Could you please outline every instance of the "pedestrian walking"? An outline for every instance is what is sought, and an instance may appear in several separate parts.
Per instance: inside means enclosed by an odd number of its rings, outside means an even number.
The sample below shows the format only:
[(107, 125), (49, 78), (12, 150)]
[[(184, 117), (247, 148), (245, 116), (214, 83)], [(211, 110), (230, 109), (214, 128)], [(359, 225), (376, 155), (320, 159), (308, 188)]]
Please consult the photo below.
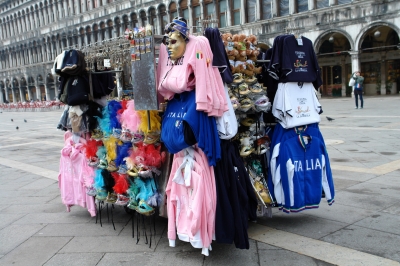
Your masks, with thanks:
[(353, 91), (355, 99), (355, 109), (358, 109), (358, 97), (360, 100), (360, 108), (363, 109), (363, 87), (364, 77), (362, 76), (360, 71), (357, 71), (353, 73), (351, 79), (354, 79)]

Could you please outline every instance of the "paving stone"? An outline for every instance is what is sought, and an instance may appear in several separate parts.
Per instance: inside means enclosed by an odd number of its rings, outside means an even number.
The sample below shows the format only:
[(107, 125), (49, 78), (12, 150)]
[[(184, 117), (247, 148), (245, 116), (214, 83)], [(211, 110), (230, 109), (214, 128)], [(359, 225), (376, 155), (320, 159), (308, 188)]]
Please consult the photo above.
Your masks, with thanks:
[(256, 242), (253, 240), (249, 240), (249, 250), (243, 249), (245, 250), (237, 249), (234, 244), (229, 245), (225, 244), (221, 244), (213, 243), (212, 246), (212, 251), (210, 251), (210, 255), (204, 259), (204, 265), (223, 265), (229, 262), (229, 265), (245, 265), (247, 266), (258, 265), (258, 258)]
[(106, 236), (84, 237), (74, 237), (59, 253), (95, 253), (108, 252), (112, 253), (117, 252), (153, 252), (159, 238), (152, 241), (152, 245), (150, 249), (148, 242), (146, 245), (144, 236), (142, 235), (138, 244), (136, 244), (136, 238), (134, 239), (130, 236)]
[(360, 183), (360, 181), (356, 181), (343, 178), (341, 175), (339, 179), (338, 176), (340, 175), (337, 175), (333, 173), (334, 181), (334, 185), (335, 191), (339, 191), (352, 186), (356, 184)]
[(375, 183), (387, 185), (388, 184), (393, 185), (397, 187), (400, 187), (400, 180), (399, 175), (400, 177), (400, 171), (395, 171), (390, 173), (376, 177), (370, 180), (368, 180), (368, 183)]
[(190, 252), (194, 250), (199, 253), (201, 253), (200, 249), (195, 248), (188, 242), (182, 241), (177, 238), (175, 242), (175, 247), (170, 247), (168, 238), (165, 231), (165, 236), (163, 235), (158, 242), (157, 245), (156, 251), (159, 252), (169, 252), (167, 251), (174, 252)]
[(166, 265), (183, 266), (189, 265), (194, 266), (199, 266), (203, 265), (203, 261), (204, 259), (202, 255), (194, 251), (182, 252), (177, 252), (172, 251), (168, 252), (159, 252), (155, 253), (151, 252), (131, 253), (106, 253), (102, 260), (96, 266), (121, 265), (133, 265), (150, 266), (154, 266), (158, 265), (162, 266)]
[(1, 229), (14, 222), (22, 218), (26, 214), (12, 214), (0, 213), (0, 229)]
[(389, 197), (398, 201), (400, 200), (400, 185), (397, 186), (393, 184), (381, 184), (365, 182), (364, 183), (358, 184), (348, 188), (345, 191), (351, 192), (355, 194), (358, 194), (370, 196), (375, 196), (379, 198), (382, 198)]
[[(167, 219), (159, 217), (156, 217), (155, 222), (155, 235), (165, 236), (163, 234), (167, 229), (168, 224), (167, 223)], [(123, 229), (120, 234), (122, 236), (131, 236), (132, 234), (132, 220), (130, 220)], [(152, 233), (154, 236), (154, 224), (152, 219), (146, 218), (148, 219), (145, 219), (146, 223), (145, 225), (148, 230), (152, 229)], [(137, 216), (135, 216), (134, 221), (134, 225), (133, 223), (135, 236), (136, 238), (137, 230)], [(139, 226), (139, 230), (141, 233), (142, 227), (142, 221), (141, 219)]]
[(81, 210), (74, 211), (72, 208), (70, 213), (65, 212), (53, 213), (31, 213), (26, 215), (22, 218), (17, 221), (16, 224), (42, 224), (61, 223), (59, 224), (68, 223), (89, 223), (92, 219), (90, 216), (89, 212), (81, 207), (75, 206), (75, 208), (80, 208)]
[(69, 224), (63, 223), (65, 224), (48, 224), (41, 230), (36, 233), (35, 236), (44, 236), (42, 237), (51, 236), (79, 236), (77, 237), (84, 236), (118, 236), (124, 227), (124, 224), (115, 224), (115, 231), (112, 224), (104, 224), (101, 228), (100, 224), (86, 223), (77, 223)]
[(19, 188), (21, 190), (40, 190), (49, 186), (56, 183), (56, 181), (46, 178), (42, 178), (37, 180), (36, 180), (31, 183), (26, 185)]
[(69, 253), (65, 254), (58, 254), (54, 255), (51, 259), (44, 264), (44, 266), (67, 266), (78, 265), (93, 266), (97, 265), (104, 255), (104, 253)]
[(297, 213), (287, 214), (282, 212), (274, 215), (272, 219), (268, 218), (258, 218), (257, 223), (259, 224), (268, 226), (277, 229), (293, 233), (315, 239), (319, 239), (322, 237), (341, 229), (347, 225), (347, 224), (340, 222), (325, 219), (309, 215), (304, 212), (318, 212), (318, 209), (314, 209), (312, 210), (308, 210), (301, 213)]
[(364, 209), (360, 209), (349, 206), (343, 205), (336, 201), (335, 203), (330, 206), (326, 204), (320, 204), (319, 209), (318, 207), (317, 211), (304, 212), (304, 214), (334, 221), (341, 222), (347, 224), (352, 224), (367, 217), (379, 213), (376, 211), (368, 210)]
[[(360, 173), (347, 171), (335, 169), (332, 170), (334, 182), (336, 182), (336, 178), (345, 179), (356, 182), (363, 182), (369, 180), (370, 180), (376, 177), (376, 175), (372, 174), (364, 173)], [(356, 167), (365, 168), (362, 166), (348, 165), (352, 167)]]
[(261, 242), (255, 242), (257, 243), (257, 247), (259, 252), (262, 250), (274, 250), (281, 249), (281, 248), (271, 245)]
[(43, 225), (36, 224), (28, 225), (20, 225), (12, 224), (0, 230), (0, 254), (4, 255), (8, 253), (35, 234), (37, 232), (43, 228)]
[(382, 212), (387, 213), (394, 215), (400, 215), (400, 208), (399, 204), (396, 204), (392, 206), (382, 211)]
[(356, 193), (349, 191), (342, 190), (335, 194), (335, 201), (343, 205), (350, 206), (363, 209), (375, 211), (379, 211), (387, 208), (395, 203), (400, 201), (393, 198), (387, 197), (379, 197), (375, 194), (370, 195), (366, 194)]
[(279, 250), (259, 250), (259, 266), (294, 266), (292, 265), (300, 266), (313, 266), (311, 265), (320, 266), (334, 266), (332, 264), (319, 260), (290, 251), (281, 249)]
[(324, 237), (320, 240), (342, 246), (361, 251), (371, 254), (400, 262), (400, 255), (399, 250), (400, 236), (389, 233), (379, 231), (358, 226), (351, 225), (347, 227), (334, 233)]
[(0, 265), (8, 266), (9, 265), (19, 266), (34, 265), (43, 265), (47, 261), (71, 239), (70, 237), (31, 237), (26, 241), (13, 250), (9, 253), (0, 259)]
[[(381, 231), (398, 235), (400, 236), (400, 216), (381, 212), (374, 215), (365, 218), (355, 223), (354, 224), (354, 225), (362, 227), (364, 227)], [(400, 252), (400, 247), (399, 250)]]
[(57, 213), (64, 212), (65, 210), (65, 206), (61, 204), (31, 204), (27, 205), (23, 204), (25, 205), (8, 205), (6, 209), (1, 210), (1, 213), (22, 213), (20, 214), (26, 213), (24, 214), (33, 213)]

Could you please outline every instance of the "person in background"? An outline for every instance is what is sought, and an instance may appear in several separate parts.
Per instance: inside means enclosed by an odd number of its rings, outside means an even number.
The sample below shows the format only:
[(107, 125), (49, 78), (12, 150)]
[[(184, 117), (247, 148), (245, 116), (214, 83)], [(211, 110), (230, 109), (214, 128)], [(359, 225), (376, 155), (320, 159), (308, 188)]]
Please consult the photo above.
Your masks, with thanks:
[(355, 80), (354, 89), (355, 105), (355, 109), (358, 109), (358, 96), (360, 99), (360, 108), (363, 109), (363, 87), (364, 77), (362, 76), (360, 71), (357, 71), (353, 73), (352, 78)]

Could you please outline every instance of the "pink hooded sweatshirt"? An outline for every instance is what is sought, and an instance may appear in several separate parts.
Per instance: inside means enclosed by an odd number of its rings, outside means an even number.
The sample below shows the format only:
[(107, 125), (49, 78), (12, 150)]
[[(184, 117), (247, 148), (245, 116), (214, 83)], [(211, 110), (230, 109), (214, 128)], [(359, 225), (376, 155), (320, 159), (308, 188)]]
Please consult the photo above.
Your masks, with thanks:
[(184, 55), (174, 63), (169, 59), (166, 46), (161, 43), (157, 72), (158, 92), (165, 98), (169, 100), (177, 93), (181, 93), (187, 91), (196, 90), (196, 109), (199, 111), (205, 111), (211, 116), (221, 116), (224, 112), (228, 110), (227, 100), (224, 96), (224, 88), (222, 80), (217, 68), (212, 67), (212, 63), (213, 55), (208, 40), (204, 37), (198, 37), (190, 36), (186, 48)]
[(206, 158), (202, 158), (198, 151), (203, 152), (199, 149), (195, 149), (190, 147), (176, 154), (175, 154), (171, 172), (166, 189), (167, 199), (168, 221), (168, 237), (170, 241), (170, 246), (175, 247), (176, 234), (181, 241), (190, 242), (194, 248), (202, 248), (202, 254), (208, 256), (214, 232), (215, 224), (215, 208), (216, 204), (215, 189), (213, 178), (215, 177), (209, 174), (213, 167), (209, 167)]
[(65, 143), (65, 147), (61, 150), (60, 167), (58, 178), (61, 195), (62, 203), (66, 205), (68, 213), (70, 211), (70, 207), (74, 205), (78, 205), (84, 208), (87, 208), (92, 217), (96, 216), (96, 207), (94, 197), (86, 194), (86, 185), (89, 185), (93, 182), (94, 172), (92, 167), (88, 166), (86, 159), (83, 152), (83, 144), (79, 143), (75, 144), (71, 137), (66, 139)]

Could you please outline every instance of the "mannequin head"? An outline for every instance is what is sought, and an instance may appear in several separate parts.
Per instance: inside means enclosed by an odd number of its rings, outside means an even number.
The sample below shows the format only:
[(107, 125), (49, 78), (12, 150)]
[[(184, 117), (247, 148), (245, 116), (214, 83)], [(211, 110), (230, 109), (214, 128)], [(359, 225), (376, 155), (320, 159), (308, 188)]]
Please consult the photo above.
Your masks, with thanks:
[(185, 52), (186, 44), (189, 40), (188, 35), (189, 37), (189, 28), (188, 30), (186, 19), (179, 17), (175, 17), (172, 22), (165, 26), (165, 32), (168, 36), (165, 41), (165, 46), (166, 44), (168, 52), (170, 59), (174, 60), (178, 59), (183, 56), (184, 52)]
[(170, 33), (167, 42), (167, 48), (169, 56), (171, 60), (176, 60), (183, 56), (184, 53), (186, 48), (186, 41), (178, 31), (175, 31)]

